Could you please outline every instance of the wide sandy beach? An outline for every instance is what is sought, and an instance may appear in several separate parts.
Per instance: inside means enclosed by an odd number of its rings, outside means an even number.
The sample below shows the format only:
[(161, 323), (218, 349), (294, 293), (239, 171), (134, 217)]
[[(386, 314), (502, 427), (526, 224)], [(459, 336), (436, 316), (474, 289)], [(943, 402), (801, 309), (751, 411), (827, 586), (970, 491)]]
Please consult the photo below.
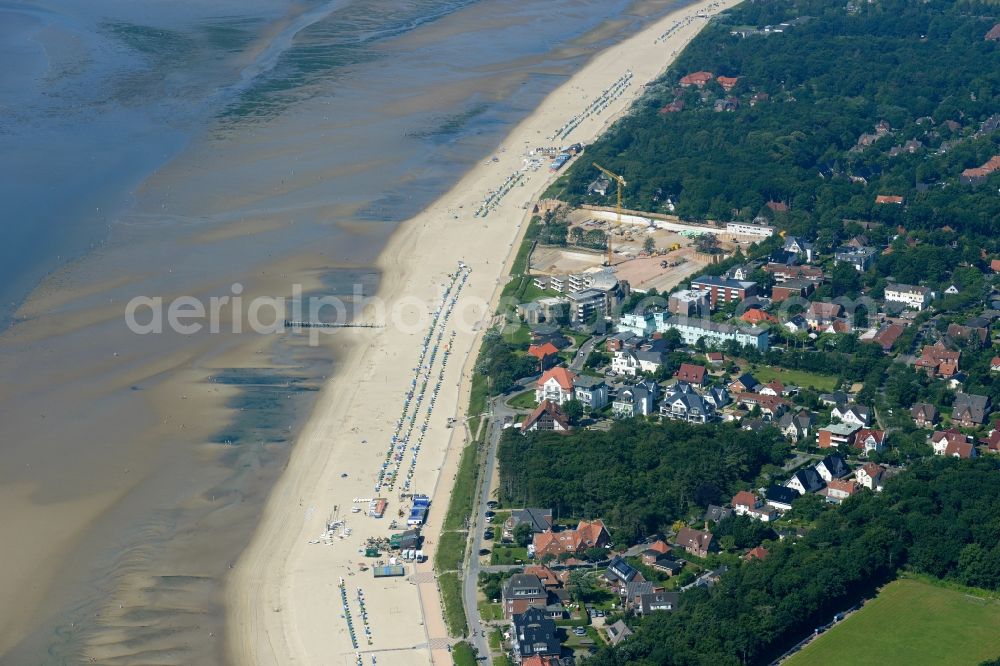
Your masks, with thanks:
[[(484, 218), (473, 215), (487, 196), (523, 167), (526, 149), (590, 142), (641, 93), (643, 84), (655, 79), (705, 24), (708, 16), (736, 4), (735, 0), (697, 3), (673, 13), (600, 54), (550, 96), (447, 194), (402, 226), (378, 260), (383, 273), (379, 293), (389, 317), (370, 309), (361, 319), (388, 325), (377, 329), (340, 329), (336, 334), (353, 349), (325, 388), (282, 476), (272, 492), (254, 538), (235, 566), (228, 584), (228, 644), (232, 660), (241, 664), (359, 664), (451, 663), (431, 561), (466, 433), (464, 428), (447, 428), (448, 417), (464, 419), (474, 352), (504, 278), (514, 248), (530, 214), (526, 208), (554, 177), (546, 164), (536, 171), (528, 170)], [(399, 499), (421, 427), (427, 425), (412, 473), (410, 491), (432, 495), (430, 518), (424, 530), (427, 563), (407, 566), (404, 577), (378, 579), (360, 570), (366, 538), (389, 536), (389, 522), (410, 505)], [(438, 308), (462, 261), (468, 266), (468, 279), (452, 286), (446, 302), (452, 309), (450, 318), (433, 329), (435, 357), (425, 356), (423, 372), (431, 385), (419, 408), (413, 436), (399, 466), (400, 478), (392, 489), (383, 486), (379, 494), (390, 502), (384, 519), (367, 518), (367, 502), (357, 504), (363, 511), (352, 514), (353, 499), (372, 497), (405, 404), (431, 324), (427, 314)], [(552, 138), (556, 131), (629, 73), (633, 74), (623, 93), (586, 118), (566, 138)], [(350, 535), (315, 544), (335, 512), (351, 529)], [(341, 579), (359, 645), (353, 645), (342, 605)], [(362, 590), (372, 639), (367, 640), (357, 594)], [(441, 381), (430, 412), (432, 389)]]

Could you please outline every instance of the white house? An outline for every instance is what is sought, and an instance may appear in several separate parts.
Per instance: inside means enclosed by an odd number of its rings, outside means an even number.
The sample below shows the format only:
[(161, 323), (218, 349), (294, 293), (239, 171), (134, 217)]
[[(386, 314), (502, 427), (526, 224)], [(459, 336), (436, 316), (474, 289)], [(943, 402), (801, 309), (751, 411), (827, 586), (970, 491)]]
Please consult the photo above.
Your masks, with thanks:
[(754, 236), (766, 238), (774, 235), (774, 227), (770, 226), (750, 223), (732, 222), (726, 223), (726, 233)]
[(608, 404), (609, 394), (609, 390), (607, 385), (603, 380), (591, 377), (583, 376), (579, 376), (574, 383), (574, 397), (586, 407), (592, 410), (597, 410), (601, 409)]
[(852, 404), (836, 405), (831, 412), (831, 417), (838, 420), (843, 423), (861, 427), (867, 427), (870, 422), (870, 416), (869, 409), (864, 406)]
[(639, 361), (635, 354), (632, 350), (623, 349), (615, 352), (611, 365), (611, 371), (616, 375), (623, 376), (635, 376), (639, 371)]
[(885, 481), (885, 468), (875, 463), (870, 462), (855, 470), (855, 477), (860, 485), (876, 492), (881, 491)]
[(640, 415), (647, 416), (653, 413), (655, 402), (659, 392), (659, 386), (653, 381), (644, 381), (621, 389), (612, 404), (613, 414), (619, 418), (629, 418)]
[(926, 287), (901, 284), (890, 284), (885, 287), (884, 296), (886, 302), (894, 302), (901, 303), (906, 307), (918, 310), (921, 310), (929, 304), (933, 295), (932, 291)]
[(629, 331), (641, 337), (649, 337), (655, 332), (656, 328), (654, 318), (652, 313), (647, 312), (645, 313), (633, 313), (623, 314), (619, 320), (618, 327), (618, 331)]
[(548, 400), (556, 404), (561, 405), (574, 398), (574, 385), (577, 379), (577, 375), (564, 367), (554, 367), (545, 372), (538, 380), (536, 388), (536, 401), (540, 403), (544, 400)]

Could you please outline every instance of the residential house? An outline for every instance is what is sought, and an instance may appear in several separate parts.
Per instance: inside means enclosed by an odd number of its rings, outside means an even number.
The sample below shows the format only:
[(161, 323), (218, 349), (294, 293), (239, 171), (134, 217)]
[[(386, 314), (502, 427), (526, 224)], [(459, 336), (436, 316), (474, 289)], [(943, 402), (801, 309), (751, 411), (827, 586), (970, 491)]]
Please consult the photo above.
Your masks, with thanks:
[(618, 394), (612, 403), (612, 410), (615, 418), (631, 418), (637, 416), (648, 416), (653, 413), (655, 403), (659, 393), (659, 386), (655, 382), (647, 380), (630, 386), (626, 386), (619, 390)]
[(769, 421), (778, 419), (784, 412), (788, 403), (781, 398), (771, 395), (756, 393), (739, 393), (734, 398), (734, 402), (744, 406), (749, 409), (758, 409), (765, 420)]
[(771, 298), (772, 302), (777, 303), (792, 297), (796, 297), (807, 298), (815, 289), (816, 282), (810, 280), (797, 278), (784, 281), (780, 284), (775, 284), (771, 290)]
[(950, 351), (939, 341), (933, 345), (926, 345), (922, 348), (921, 355), (915, 362), (915, 367), (923, 369), (931, 376), (950, 377), (958, 373), (961, 354), (961, 351)]
[(981, 348), (987, 345), (990, 339), (990, 334), (988, 326), (982, 326), (962, 325), (953, 323), (948, 326), (946, 334), (951, 341), (965, 343), (976, 347)]
[(727, 518), (734, 514), (731, 508), (710, 504), (707, 508), (704, 516), (704, 520), (716, 523), (720, 522), (726, 518)]
[(886, 469), (882, 466), (869, 461), (855, 471), (855, 478), (861, 486), (876, 492), (880, 492), (887, 477), (886, 473)]
[(714, 536), (711, 532), (684, 527), (677, 534), (675, 538), (675, 545), (690, 554), (702, 558), (707, 557), (709, 553), (717, 549)]
[(851, 470), (842, 456), (838, 454), (832, 454), (823, 458), (814, 468), (821, 478), (827, 483), (834, 479), (843, 478), (851, 474)]
[(633, 333), (637, 336), (647, 338), (651, 336), (656, 330), (653, 316), (651, 312), (634, 312), (621, 315), (617, 327), (619, 332), (629, 332)]
[(782, 415), (777, 424), (779, 429), (788, 440), (792, 442), (797, 442), (801, 439), (808, 438), (816, 422), (816, 414), (805, 410), (795, 413), (788, 412)]
[(724, 277), (731, 280), (744, 281), (749, 280), (754, 270), (753, 266), (746, 264), (741, 264), (731, 268), (724, 273)]
[(712, 386), (700, 394), (702, 398), (706, 403), (712, 405), (717, 411), (732, 402), (731, 396), (725, 388), (718, 386)]
[(610, 542), (610, 536), (602, 520), (580, 521), (577, 528), (555, 532), (550, 530), (534, 535), (532, 545), (529, 554), (539, 560), (549, 556), (557, 557), (561, 554), (578, 554), (590, 548), (602, 548)]
[(788, 253), (798, 255), (804, 258), (807, 263), (811, 262), (813, 258), (814, 246), (812, 242), (806, 241), (802, 238), (797, 236), (787, 236), (783, 246), (783, 250)]
[(538, 656), (545, 657), (549, 656), (558, 657), (561, 652), (561, 643), (557, 636), (557, 628), (555, 623), (551, 618), (547, 617), (541, 608), (531, 607), (521, 613), (515, 615), (511, 618), (511, 646), (516, 660), (522, 660)]
[(796, 314), (789, 318), (783, 325), (790, 333), (801, 333), (808, 330), (808, 323), (804, 317), (800, 314)]
[(904, 203), (904, 199), (902, 196), (894, 195), (877, 195), (875, 201), (876, 205), (882, 205), (889, 204), (900, 205)]
[(762, 395), (766, 395), (780, 397), (784, 394), (785, 389), (783, 384), (777, 380), (773, 380), (758, 389), (757, 392)]
[(739, 77), (728, 77), (720, 75), (716, 77), (716, 79), (722, 88), (727, 92), (731, 91), (736, 85)]
[(608, 636), (609, 642), (611, 646), (616, 646), (634, 633), (630, 629), (625, 623), (623, 619), (618, 621), (608, 626), (606, 631)]
[(857, 481), (850, 479), (834, 479), (829, 482), (823, 492), (828, 502), (839, 504), (849, 497), (857, 493), (860, 487)]
[(582, 403), (585, 408), (591, 411), (599, 410), (603, 408), (608, 404), (609, 398), (609, 388), (606, 382), (602, 379), (586, 376), (578, 376), (574, 384), (574, 393), (575, 399)]
[(895, 342), (905, 330), (905, 326), (893, 323), (891, 324), (884, 324), (877, 329), (871, 337), (870, 341), (879, 345), (884, 352), (889, 352), (892, 348)]
[(574, 385), (578, 375), (564, 367), (557, 367), (547, 370), (537, 381), (535, 400), (540, 403), (545, 400), (561, 405), (574, 398)]
[(502, 605), (505, 619), (509, 620), (533, 607), (541, 609), (547, 605), (547, 591), (538, 576), (527, 574), (515, 574), (507, 580), (502, 589)]
[(776, 284), (782, 284), (788, 281), (798, 279), (803, 279), (815, 284), (823, 281), (825, 277), (822, 270), (818, 267), (772, 262), (765, 265), (763, 270), (773, 276)]
[(746, 310), (740, 317), (741, 321), (757, 326), (765, 323), (774, 324), (780, 323), (776, 316), (774, 316), (766, 312), (762, 309), (758, 307), (753, 307)]
[(533, 534), (547, 531), (552, 529), (553, 521), (553, 513), (551, 509), (530, 508), (515, 509), (503, 524), (501, 536), (504, 541), (513, 541), (516, 528), (522, 524), (530, 524)]
[(746, 516), (764, 522), (768, 522), (775, 520), (779, 517), (777, 513), (772, 507), (768, 507), (763, 500), (750, 491), (740, 491), (732, 498), (731, 503), (734, 512), (738, 515)]
[(845, 424), (852, 425), (856, 425), (860, 427), (867, 427), (870, 422), (870, 409), (866, 406), (853, 404), (837, 405), (831, 410), (831, 417)]
[(930, 289), (926, 287), (902, 284), (888, 284), (884, 290), (884, 298), (887, 303), (899, 303), (908, 308), (919, 310), (923, 309), (930, 304), (933, 294)]
[(552, 431), (567, 434), (572, 428), (567, 417), (556, 403), (544, 399), (521, 425), (521, 433), (540, 431)]
[(696, 385), (701, 385), (705, 382), (706, 370), (704, 366), (686, 363), (682, 363), (674, 376), (677, 380)]
[(679, 85), (682, 87), (695, 87), (702, 88), (715, 77), (711, 72), (703, 71), (697, 71), (680, 78)]
[(541, 373), (558, 362), (558, 354), (559, 350), (550, 341), (540, 345), (530, 345), (527, 354), (537, 359), (538, 363), (538, 369)]
[(964, 445), (968, 444), (969, 439), (966, 435), (955, 429), (950, 429), (942, 431), (934, 431), (928, 440), (932, 448), (935, 455), (948, 455), (949, 447), (952, 451), (964, 449)]
[[(706, 352), (706, 358), (707, 362), (713, 365), (720, 365), (724, 363), (725, 358), (722, 352), (714, 351)], [(996, 360), (998, 364), (998, 369), (1000, 369), (1000, 357), (994, 360)]]
[(616, 646), (634, 633), (630, 629), (625, 623), (623, 619), (618, 621), (608, 626), (606, 631), (608, 636), (609, 642), (612, 646)]
[(934, 405), (927, 403), (915, 403), (911, 408), (911, 416), (918, 427), (925, 428), (932, 427), (938, 422), (938, 410)]
[(675, 591), (654, 591), (639, 595), (638, 602), (634, 605), (634, 610), (637, 614), (645, 616), (653, 612), (662, 611), (672, 611), (677, 609), (679, 602), (679, 593)]
[(603, 575), (603, 579), (612, 585), (623, 590), (625, 585), (635, 580), (644, 581), (644, 577), (632, 566), (625, 561), (621, 556), (615, 556), (610, 562)]
[(877, 253), (876, 249), (869, 247), (859, 248), (843, 247), (836, 250), (834, 254), (835, 262), (837, 264), (845, 263), (852, 266), (857, 272), (865, 272), (872, 264)]
[(872, 454), (881, 452), (885, 448), (886, 433), (884, 430), (863, 428), (856, 433), (854, 447), (863, 451), (863, 455), (868, 456)]
[(854, 446), (856, 433), (862, 428), (858, 424), (837, 423), (833, 423), (829, 425), (821, 428), (817, 432), (817, 446), (820, 448), (841, 448), (848, 449)]
[(770, 486), (765, 493), (765, 498), (767, 505), (773, 508), (784, 511), (791, 510), (793, 501), (800, 497), (800, 493), (791, 488), (783, 486)]
[(993, 428), (989, 431), (988, 436), (980, 439), (981, 443), (985, 444), (989, 453), (1000, 453), (1000, 421), (994, 423)]
[(981, 395), (957, 392), (952, 406), (951, 420), (965, 427), (974, 427), (986, 423), (989, 407), (989, 397)]
[(733, 280), (715, 276), (702, 276), (691, 280), (691, 290), (707, 293), (713, 310), (721, 304), (739, 302), (752, 295), (758, 293), (758, 286), (756, 282), (743, 280)]
[(826, 328), (836, 319), (842, 316), (843, 312), (843, 308), (839, 303), (821, 302), (817, 301), (812, 303), (806, 312), (805, 317), (807, 323), (810, 329), (815, 330), (821, 330)]
[(1000, 372), (1000, 357), (993, 357), (991, 360), (990, 370), (993, 372)]
[(762, 546), (757, 546), (746, 553), (742, 558), (747, 562), (755, 560), (763, 561), (768, 557), (769, 551)]
[(784, 485), (802, 495), (816, 492), (823, 488), (824, 484), (823, 479), (814, 468), (806, 468), (796, 471), (790, 479)]
[(674, 420), (681, 420), (693, 423), (704, 423), (716, 419), (716, 409), (715, 405), (707, 401), (686, 383), (678, 383), (660, 404), (660, 416)]
[(820, 394), (820, 402), (827, 406), (835, 406), (845, 404), (850, 400), (851, 396), (844, 392), (837, 390), (832, 393), (824, 394)]
[(759, 384), (759, 383), (750, 373), (744, 373), (739, 376), (729, 384), (728, 388), (731, 393), (746, 393), (754, 391)]

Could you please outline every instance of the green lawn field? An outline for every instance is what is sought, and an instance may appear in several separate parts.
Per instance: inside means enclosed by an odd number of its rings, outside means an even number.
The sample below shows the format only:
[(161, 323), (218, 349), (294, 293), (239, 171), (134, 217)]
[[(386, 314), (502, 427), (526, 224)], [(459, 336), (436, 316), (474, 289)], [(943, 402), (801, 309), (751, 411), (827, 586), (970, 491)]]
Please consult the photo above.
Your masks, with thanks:
[(761, 366), (750, 371), (754, 378), (763, 383), (767, 383), (775, 379), (779, 380), (783, 385), (793, 385), (802, 388), (812, 387), (821, 391), (830, 392), (834, 390), (838, 378), (833, 375), (820, 374), (797, 370), (785, 369), (769, 366)]
[(925, 664), (967, 666), (1000, 656), (1000, 601), (972, 596), (959, 589), (950, 589), (911, 579), (902, 579), (889, 584), (860, 610), (820, 636), (785, 663), (789, 666), (817, 666), (841, 664), (884, 666)]

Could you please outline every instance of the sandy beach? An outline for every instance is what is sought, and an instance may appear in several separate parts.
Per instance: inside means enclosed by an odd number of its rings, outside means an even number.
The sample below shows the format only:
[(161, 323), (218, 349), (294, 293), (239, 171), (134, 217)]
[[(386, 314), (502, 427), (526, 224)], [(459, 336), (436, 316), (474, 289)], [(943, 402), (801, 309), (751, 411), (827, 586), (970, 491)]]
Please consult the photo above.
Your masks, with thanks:
[[(447, 638), (431, 562), (466, 431), (448, 427), (448, 418), (464, 419), (474, 352), (503, 283), (511, 256), (530, 214), (527, 208), (555, 176), (544, 163), (538, 170), (524, 169), (527, 149), (590, 142), (640, 95), (644, 84), (656, 78), (706, 23), (707, 17), (737, 3), (733, 0), (691, 4), (599, 54), (552, 94), (449, 192), (398, 230), (378, 261), (383, 274), (378, 295), (391, 317), (369, 309), (361, 318), (386, 327), (374, 329), (341, 329), (336, 334), (351, 349), (317, 401), (315, 410), (297, 441), (287, 467), (270, 496), (254, 538), (237, 563), (227, 584), (227, 643), (232, 661), (242, 664), (391, 664), (450, 663)], [(366, 538), (389, 536), (389, 522), (410, 505), (399, 497), (402, 491), (430, 494), (433, 501), (424, 534), (429, 562), (406, 566), (406, 576), (380, 579), (360, 570)], [(415, 417), (413, 432), (401, 461), (391, 460), (387, 469), (399, 471), (394, 485), (381, 474), (402, 414)], [(579, 119), (564, 138), (555, 135), (606, 91), (628, 78), (620, 94), (601, 104), (600, 111)], [(351, 534), (316, 543), (332, 516), (346, 521)], [(522, 175), (502, 197), (495, 197), (486, 216), (476, 216), (486, 198), (519, 171)], [(390, 506), (383, 519), (367, 517), (367, 497), (387, 497)], [(426, 378), (430, 387), (416, 409), (417, 396), (406, 398)], [(357, 640), (352, 641), (343, 605), (345, 597)], [(440, 308), (444, 315), (433, 324), (429, 314)]]

